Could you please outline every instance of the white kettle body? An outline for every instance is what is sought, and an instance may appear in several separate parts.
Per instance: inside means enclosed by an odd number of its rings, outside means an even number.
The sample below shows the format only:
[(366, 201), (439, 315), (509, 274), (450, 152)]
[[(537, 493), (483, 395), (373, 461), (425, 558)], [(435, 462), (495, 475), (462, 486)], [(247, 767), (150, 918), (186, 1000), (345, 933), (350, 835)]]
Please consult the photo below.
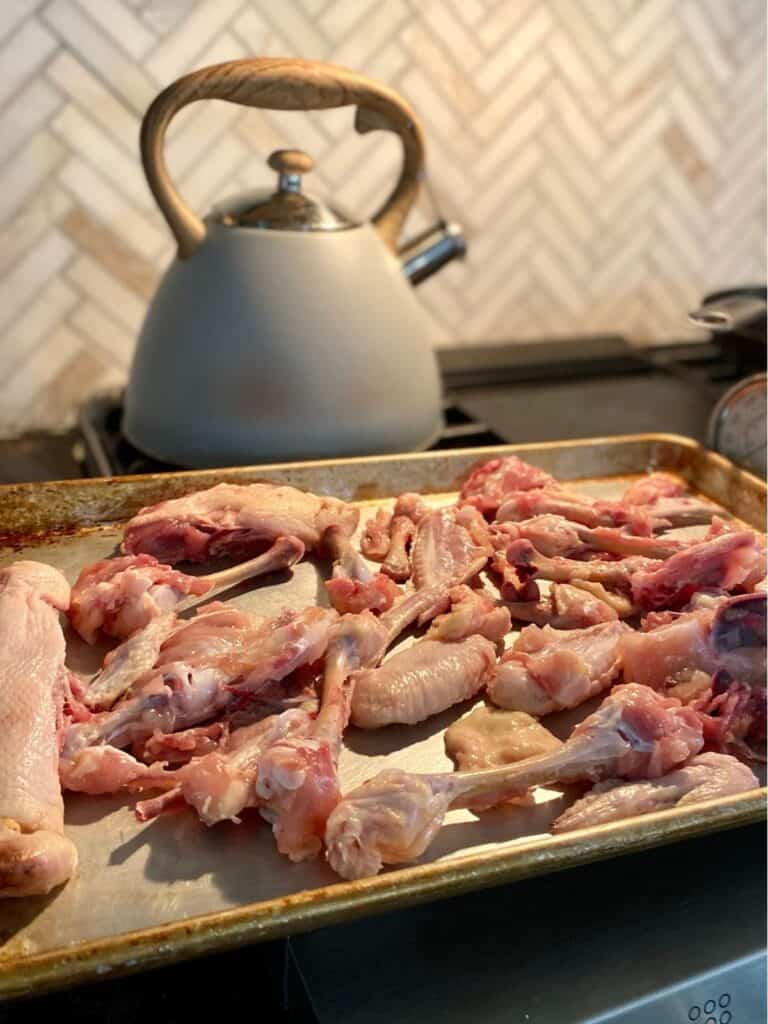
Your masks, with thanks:
[[(424, 315), (411, 286), (464, 250), (456, 228), (444, 228), (398, 254), (396, 239), (414, 196), (423, 154), (421, 136), (413, 114), (395, 93), (343, 69), (304, 61), (247, 60), (206, 68), (174, 83), (150, 107), (142, 128), (142, 153), (149, 184), (179, 244), (179, 257), (169, 268), (148, 311), (137, 346), (126, 394), (123, 430), (133, 445), (161, 460), (189, 466), (233, 465), (251, 462), (400, 451), (428, 447), (441, 425), (439, 377)], [(269, 161), (279, 173), (278, 190), (220, 207), (203, 223), (187, 208), (170, 183), (161, 153), (165, 129), (175, 111), (192, 100), (210, 97), (281, 109), (309, 109), (357, 103), (357, 130), (386, 127), (402, 136), (405, 154), (401, 178), (386, 204), (370, 223), (353, 224), (301, 191), (301, 175), (311, 169), (311, 159), (298, 151), (279, 151)]]

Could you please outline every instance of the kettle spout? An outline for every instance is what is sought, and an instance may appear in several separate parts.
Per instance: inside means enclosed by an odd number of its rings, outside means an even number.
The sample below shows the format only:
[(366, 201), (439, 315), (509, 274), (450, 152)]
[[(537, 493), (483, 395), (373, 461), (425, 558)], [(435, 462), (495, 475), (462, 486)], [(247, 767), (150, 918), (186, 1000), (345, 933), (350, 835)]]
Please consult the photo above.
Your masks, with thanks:
[(413, 285), (418, 285), (451, 261), (465, 256), (467, 249), (466, 241), (461, 228), (458, 224), (441, 220), (414, 238), (399, 249), (398, 254), (402, 262), (403, 271)]

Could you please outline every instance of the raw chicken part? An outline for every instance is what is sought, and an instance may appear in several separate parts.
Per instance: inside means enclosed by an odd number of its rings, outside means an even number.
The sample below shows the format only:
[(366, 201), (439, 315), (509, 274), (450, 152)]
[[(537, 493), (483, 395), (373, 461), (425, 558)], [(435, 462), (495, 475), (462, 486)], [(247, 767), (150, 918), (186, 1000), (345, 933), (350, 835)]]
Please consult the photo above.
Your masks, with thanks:
[(385, 559), (382, 565), (382, 572), (395, 581), (404, 582), (410, 577), (411, 569), (408, 553), (408, 547), (415, 536), (417, 527), (410, 517), (403, 515), (394, 515), (390, 527), (390, 545)]
[(459, 499), (461, 503), (474, 505), (484, 515), (494, 515), (507, 494), (511, 492), (521, 492), (557, 485), (557, 481), (549, 474), (525, 462), (516, 456), (512, 455), (487, 461), (474, 469), (462, 487)]
[(576, 581), (570, 584), (553, 582), (546, 594), (537, 601), (523, 601), (507, 602), (506, 607), (513, 619), (532, 623), (538, 626), (549, 625), (556, 629), (578, 629), (628, 616), (635, 612), (631, 601), (622, 595), (612, 595), (598, 584), (587, 581)]
[(486, 594), (476, 591), (465, 585), (461, 585), (450, 589), (449, 594), (451, 605), (450, 611), (436, 617), (427, 634), (427, 638), (447, 642), (457, 642), (473, 635), (479, 635), (494, 642), (499, 642), (509, 633), (511, 626), (510, 613), (506, 608), (498, 605)]
[(211, 584), (203, 577), (189, 576), (160, 563), (152, 555), (140, 554), (103, 560), (85, 567), (80, 573), (73, 587), (69, 615), (72, 626), (87, 643), (94, 644), (100, 631), (109, 636), (124, 639), (141, 630), (153, 619), (174, 610), (181, 599), (188, 594), (203, 595), (211, 589)]
[(147, 777), (148, 768), (122, 749), (141, 745), (157, 732), (166, 733), (181, 730), (206, 722), (233, 704), (235, 693), (260, 694), (269, 683), (281, 680), (297, 668), (322, 657), (337, 617), (334, 611), (313, 607), (298, 613), (288, 611), (272, 619), (265, 619), (218, 602), (177, 628), (164, 643), (152, 672), (145, 674), (110, 711), (98, 713), (85, 721), (71, 723), (65, 731), (60, 766), (61, 779), (66, 788), (93, 793), (111, 792)]
[(486, 705), (481, 705), (450, 726), (445, 733), (445, 751), (459, 770), (472, 771), (510, 764), (562, 748), (562, 742), (531, 716), (523, 712), (503, 710)]
[(644, 571), (649, 571), (668, 564), (638, 555), (612, 561), (597, 560), (579, 561), (558, 556), (550, 558), (539, 553), (528, 540), (521, 539), (511, 543), (506, 551), (505, 560), (502, 553), (498, 553), (493, 567), (503, 571), (502, 596), (510, 600), (525, 599), (528, 585), (537, 579), (544, 579), (556, 582), (573, 583), (577, 581), (596, 582), (607, 588), (616, 589), (629, 593), (634, 575)]
[(766, 715), (768, 708), (768, 695), (765, 686), (755, 687), (741, 681), (734, 681), (727, 672), (721, 671), (712, 676), (710, 688), (699, 699), (692, 702), (692, 706), (701, 713), (706, 749), (735, 755), (743, 760), (766, 762)]
[(622, 638), (632, 630), (620, 621), (608, 621), (584, 629), (556, 630), (549, 626), (540, 627), (533, 625), (524, 628), (512, 648), (504, 654), (488, 685), (488, 695), (496, 706), (540, 716), (559, 710), (576, 707), (609, 687), (621, 671), (620, 646)]
[(20, 561), (0, 570), (0, 747), (0, 896), (44, 895), (68, 880), (77, 868), (76, 846), (64, 835), (64, 809), (57, 769), (58, 755), (57, 734), (65, 688), (65, 641), (57, 613), (68, 608), (71, 588), (57, 570), (37, 562)]
[(146, 821), (171, 808), (178, 809), (186, 805), (193, 807), (204, 824), (211, 826), (223, 820), (240, 821), (239, 815), (247, 808), (257, 806), (260, 802), (255, 793), (255, 784), (261, 759), (272, 744), (282, 739), (308, 733), (312, 721), (306, 713), (298, 710), (289, 710), (232, 732), (218, 749), (199, 757), (168, 775), (175, 785), (161, 796), (139, 802), (136, 806), (136, 814), (140, 821)]
[(95, 711), (107, 710), (139, 679), (153, 668), (158, 658), (161, 647), (176, 626), (177, 619), (173, 611), (153, 618), (142, 628), (106, 655), (102, 671), (96, 675), (84, 692), (83, 699), (88, 708)]
[(610, 779), (596, 783), (589, 793), (577, 801), (554, 822), (552, 829), (555, 834), (577, 829), (581, 829), (677, 807), (688, 806), (695, 803), (748, 791), (759, 786), (759, 782), (751, 770), (732, 756), (714, 753), (701, 753), (676, 770), (655, 779), (627, 783), (619, 779)]
[(656, 503), (660, 498), (676, 498), (686, 493), (687, 488), (682, 481), (668, 474), (660, 472), (655, 472), (642, 477), (632, 484), (624, 492), (620, 501), (627, 505), (647, 505)]
[(337, 767), (343, 732), (349, 720), (354, 681), (354, 670), (373, 661), (384, 642), (385, 629), (371, 613), (344, 616), (336, 626), (326, 654), (321, 704), (318, 717), (304, 736), (276, 741), (266, 752), (259, 763), (255, 792), (260, 801), (261, 814), (271, 823), (279, 851), (295, 862), (313, 857), (320, 852), (328, 816), (341, 798), (337, 775)]
[(368, 519), (363, 530), (360, 545), (362, 553), (365, 557), (381, 563), (386, 557), (389, 550), (390, 542), (389, 530), (392, 517), (392, 513), (383, 508), (379, 508), (373, 517)]
[(437, 833), (450, 806), (465, 806), (480, 798), (498, 802), (523, 793), (533, 786), (559, 782), (592, 781), (612, 777), (635, 779), (660, 777), (702, 750), (702, 725), (696, 712), (639, 685), (617, 686), (594, 713), (577, 726), (561, 749), (514, 764), (482, 771), (447, 774), (417, 775), (395, 770), (382, 772), (343, 798), (328, 819), (325, 839), (329, 865), (344, 878), (355, 879), (378, 873), (384, 863), (399, 865), (421, 856)]
[(766, 555), (764, 543), (758, 535), (748, 530), (720, 534), (712, 539), (693, 544), (658, 566), (649, 566), (634, 573), (631, 580), (632, 597), (637, 605), (646, 609), (671, 609), (683, 607), (696, 591), (712, 587), (730, 591), (740, 586), (749, 589), (750, 581), (754, 584), (766, 575)]
[(197, 726), (174, 733), (164, 733), (157, 731), (142, 744), (138, 744), (134, 754), (148, 764), (159, 762), (169, 765), (179, 765), (186, 764), (194, 758), (200, 758), (227, 744), (230, 733), (227, 721), (217, 721), (206, 726)]
[(379, 612), (386, 611), (400, 595), (400, 591), (392, 579), (380, 572), (373, 573), (363, 558), (354, 548), (350, 539), (341, 528), (334, 526), (327, 530), (323, 537), (323, 547), (334, 560), (332, 577), (325, 585), (332, 605), (340, 613), (355, 613), (367, 610)]
[(126, 554), (147, 553), (172, 564), (181, 561), (200, 562), (225, 556), (240, 558), (258, 553), (280, 537), (297, 537), (309, 551), (317, 548), (325, 531), (335, 524), (349, 537), (358, 525), (359, 509), (336, 498), (322, 497), (290, 487), (261, 483), (244, 485), (223, 484), (145, 508), (126, 525), (122, 548)]
[(352, 723), (360, 728), (373, 729), (396, 723), (415, 724), (475, 695), (488, 680), (496, 660), (494, 644), (480, 636), (471, 636), (459, 643), (447, 643), (426, 639), (398, 652), (380, 667), (356, 672), (353, 678)]

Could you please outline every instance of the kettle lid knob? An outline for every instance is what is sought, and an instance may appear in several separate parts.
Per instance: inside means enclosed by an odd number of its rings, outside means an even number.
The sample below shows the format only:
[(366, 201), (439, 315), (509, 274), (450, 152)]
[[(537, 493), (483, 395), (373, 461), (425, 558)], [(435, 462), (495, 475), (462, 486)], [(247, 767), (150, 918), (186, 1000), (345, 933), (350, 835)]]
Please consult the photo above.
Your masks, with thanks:
[(299, 192), (301, 184), (301, 175), (312, 171), (314, 163), (311, 157), (303, 151), (290, 149), (283, 149), (272, 152), (267, 161), (269, 167), (279, 173), (278, 187), (280, 192)]

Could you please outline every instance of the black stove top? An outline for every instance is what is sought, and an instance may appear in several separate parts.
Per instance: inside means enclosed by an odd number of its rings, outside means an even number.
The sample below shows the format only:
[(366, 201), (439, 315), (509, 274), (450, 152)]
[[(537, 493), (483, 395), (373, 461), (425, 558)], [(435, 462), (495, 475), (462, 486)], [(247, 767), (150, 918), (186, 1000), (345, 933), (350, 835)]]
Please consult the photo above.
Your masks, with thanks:
[[(705, 441), (708, 418), (717, 399), (730, 384), (756, 369), (742, 350), (733, 352), (718, 344), (683, 344), (648, 350), (635, 349), (619, 336), (601, 336), (536, 343), (512, 343), (458, 347), (438, 351), (445, 392), (444, 431), (433, 448), (440, 449), (567, 439), (644, 432), (672, 432)], [(184, 467), (157, 461), (134, 448), (121, 433), (122, 406), (120, 393), (95, 395), (82, 410), (79, 425), (84, 445), (85, 471), (90, 475), (114, 475), (171, 471)]]

